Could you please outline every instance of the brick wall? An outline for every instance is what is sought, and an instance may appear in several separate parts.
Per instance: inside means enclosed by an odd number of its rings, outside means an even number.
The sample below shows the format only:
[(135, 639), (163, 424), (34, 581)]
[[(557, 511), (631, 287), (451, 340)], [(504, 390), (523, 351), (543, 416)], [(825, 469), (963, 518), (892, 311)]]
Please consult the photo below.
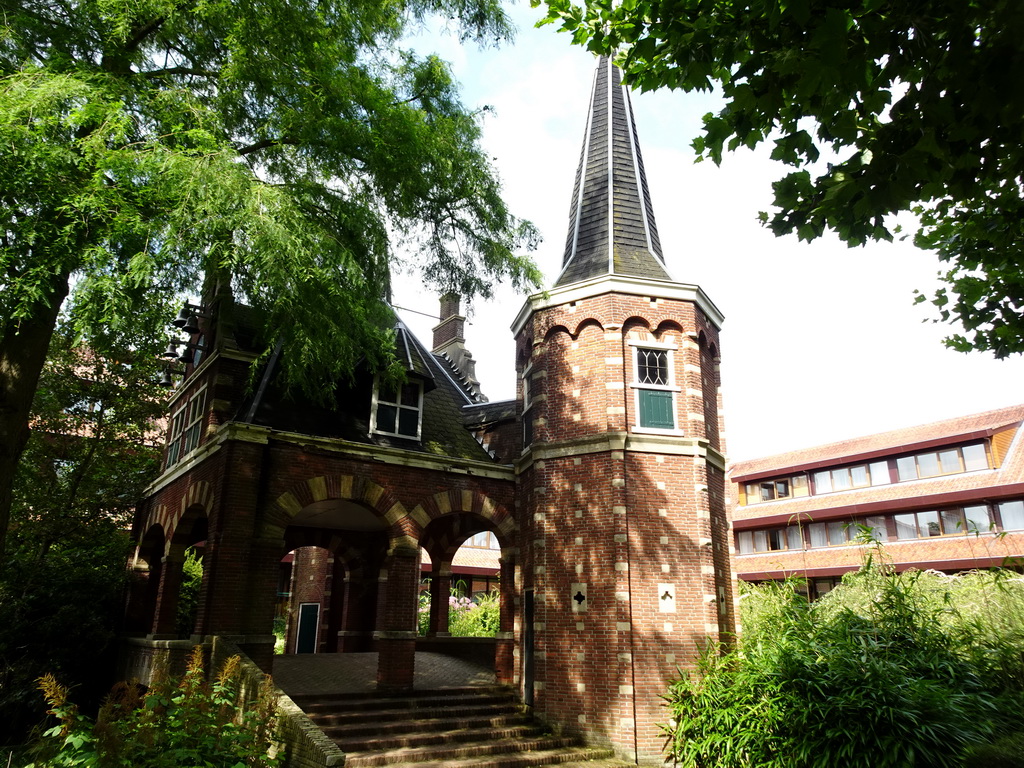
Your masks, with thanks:
[[(534, 590), (534, 688), (536, 713), (562, 728), (583, 733), (591, 742), (610, 744), (622, 757), (660, 763), (663, 740), (658, 724), (666, 720), (661, 697), (680, 668), (691, 667), (706, 642), (732, 630), (732, 598), (724, 481), (718, 445), (717, 331), (692, 302), (607, 294), (539, 311), (527, 321), (517, 339), (521, 364), (531, 379), (534, 442), (520, 478), (522, 576), (525, 588)], [(631, 339), (671, 344), (677, 430), (668, 434), (639, 429)]]

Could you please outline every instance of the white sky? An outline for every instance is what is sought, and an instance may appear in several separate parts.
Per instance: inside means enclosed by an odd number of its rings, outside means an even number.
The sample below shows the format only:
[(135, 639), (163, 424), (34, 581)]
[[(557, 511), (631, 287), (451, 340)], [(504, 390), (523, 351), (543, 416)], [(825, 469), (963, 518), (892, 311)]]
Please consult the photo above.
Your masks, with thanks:
[[(790, 237), (777, 239), (757, 222), (757, 212), (771, 207), (771, 181), (784, 174), (784, 167), (767, 159), (768, 152), (741, 151), (726, 157), (721, 167), (694, 161), (690, 141), (699, 132), (702, 115), (717, 108), (712, 96), (665, 91), (631, 95), (657, 223), (670, 273), (680, 282), (700, 284), (725, 315), (721, 348), (727, 448), (730, 460), (741, 460), (1020, 403), (1024, 358), (998, 361), (988, 354), (954, 352), (941, 346), (948, 327), (927, 322), (932, 315), (926, 307), (913, 305), (914, 288), (929, 293), (937, 283), (938, 260), (906, 243), (878, 244), (851, 250), (830, 235), (808, 245)], [(436, 52), (452, 64), (467, 106), (491, 105), (496, 113), (485, 119), (484, 147), (494, 156), (512, 212), (537, 224), (544, 239), (534, 257), (550, 283), (560, 270), (572, 187), (583, 135), (595, 58), (552, 29), (531, 26), (541, 12), (519, 5), (510, 9), (521, 29), (515, 44), (494, 50), (460, 46), (454, 38), (431, 36), (419, 46)], [(515, 389), (513, 341), (509, 327), (526, 298), (500, 286), (493, 301), (472, 305), (466, 335), (484, 393), (493, 401), (512, 398)], [(394, 298), (397, 305), (436, 315), (438, 300), (414, 280), (398, 280)], [(405, 312), (403, 318), (428, 346), (434, 320)]]

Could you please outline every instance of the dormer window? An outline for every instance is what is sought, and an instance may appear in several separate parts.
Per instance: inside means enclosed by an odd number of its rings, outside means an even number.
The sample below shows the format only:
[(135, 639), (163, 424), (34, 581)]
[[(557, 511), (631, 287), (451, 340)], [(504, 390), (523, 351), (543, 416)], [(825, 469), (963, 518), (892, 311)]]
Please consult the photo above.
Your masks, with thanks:
[(681, 389), (675, 385), (673, 369), (673, 353), (676, 345), (651, 341), (630, 342), (634, 347), (634, 381), (632, 385), (636, 396), (637, 427), (644, 429), (672, 431), (676, 431), (676, 393)]
[(409, 381), (400, 385), (387, 385), (379, 381), (375, 383), (371, 422), (371, 432), (379, 434), (390, 435), (420, 440), (422, 417), (423, 385), (418, 381)]

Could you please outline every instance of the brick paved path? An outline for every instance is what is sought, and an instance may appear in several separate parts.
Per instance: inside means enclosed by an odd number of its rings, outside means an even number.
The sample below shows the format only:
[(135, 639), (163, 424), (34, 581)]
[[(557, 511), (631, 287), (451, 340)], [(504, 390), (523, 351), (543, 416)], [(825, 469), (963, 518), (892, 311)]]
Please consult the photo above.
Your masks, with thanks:
[[(272, 674), (275, 684), (289, 695), (368, 692), (376, 689), (377, 653), (343, 653), (339, 654), (304, 654), (275, 656)], [(470, 662), (431, 652), (416, 652), (414, 687), (418, 690), (429, 690), (477, 685), (493, 685), (496, 679), (492, 669)]]

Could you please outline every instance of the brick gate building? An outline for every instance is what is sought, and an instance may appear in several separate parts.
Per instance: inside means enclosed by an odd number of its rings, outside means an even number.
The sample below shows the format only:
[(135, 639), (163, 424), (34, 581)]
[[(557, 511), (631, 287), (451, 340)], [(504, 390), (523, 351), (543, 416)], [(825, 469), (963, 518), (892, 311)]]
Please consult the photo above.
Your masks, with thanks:
[(661, 761), (661, 694), (707, 643), (728, 635), (734, 625), (719, 394), (719, 311), (698, 286), (673, 281), (659, 240), (628, 94), (607, 58), (596, 73), (571, 211), (562, 272), (547, 292), (531, 297), (513, 322), (519, 391), (515, 401), (489, 404), (478, 390), (456, 298), (446, 296), (430, 352), (396, 320), (396, 355), (406, 368), (407, 382), (395, 388), (364, 369), (337, 387), (332, 407), (288, 399), (277, 389), (272, 358), (247, 387), (256, 347), (251, 316), (222, 286), (207, 292), (184, 381), (172, 399), (166, 467), (137, 513), (137, 582), (127, 613), (138, 651), (175, 634), (176, 605), (185, 548), (204, 541), (204, 579), (192, 639), (229, 635), (264, 669), (272, 669), (272, 627), (283, 556), (300, 548), (318, 546), (331, 563), (308, 602), (314, 649), (324, 652), (378, 651), (378, 686), (402, 690), (412, 683), (421, 548), (429, 554), (432, 594), (431, 634), (444, 634), (453, 556), (466, 539), (487, 531), (500, 542), (501, 617), (494, 662), (498, 681), (514, 684), (539, 717), (639, 762)]

